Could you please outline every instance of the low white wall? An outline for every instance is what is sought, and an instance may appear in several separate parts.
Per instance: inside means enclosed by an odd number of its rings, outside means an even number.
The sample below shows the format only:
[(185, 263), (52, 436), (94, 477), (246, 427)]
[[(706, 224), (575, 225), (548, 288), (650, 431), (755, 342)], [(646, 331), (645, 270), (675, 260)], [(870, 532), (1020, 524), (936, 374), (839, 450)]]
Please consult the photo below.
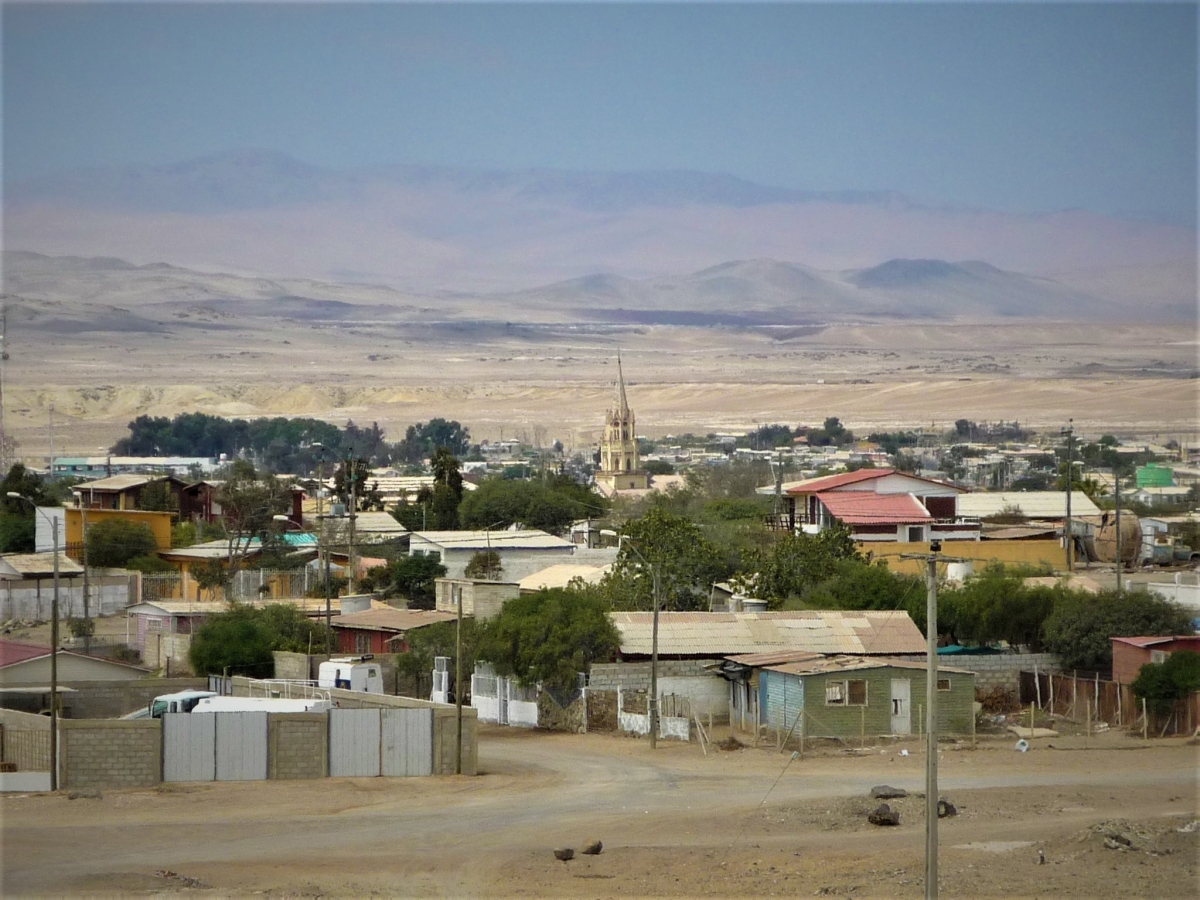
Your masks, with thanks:
[[(0, 581), (0, 619), (46, 620), (50, 618), (53, 595), (53, 579)], [(88, 596), (90, 616), (114, 614), (122, 611), (132, 602), (130, 594), (130, 579), (126, 576), (95, 576), (90, 579)], [(69, 578), (59, 577), (59, 613), (61, 618), (83, 615), (83, 576)]]
[(659, 696), (673, 694), (687, 697), (694, 712), (699, 716), (711, 715), (716, 719), (726, 722), (729, 712), (729, 697), (728, 684), (725, 679), (708, 675), (693, 677), (664, 677), (658, 679)]
[(1200, 585), (1176, 583), (1150, 583), (1146, 586), (1151, 593), (1168, 600), (1175, 602), (1189, 610), (1200, 611)]
[(0, 792), (48, 792), (51, 786), (49, 772), (19, 772), (15, 773), (0, 773)]
[[(620, 731), (626, 732), (643, 736), (650, 734), (649, 714), (628, 713), (623, 710), (623, 692), (618, 692), (618, 727)], [(680, 740), (686, 742), (690, 740), (690, 723), (688, 718), (659, 715), (659, 738)]]

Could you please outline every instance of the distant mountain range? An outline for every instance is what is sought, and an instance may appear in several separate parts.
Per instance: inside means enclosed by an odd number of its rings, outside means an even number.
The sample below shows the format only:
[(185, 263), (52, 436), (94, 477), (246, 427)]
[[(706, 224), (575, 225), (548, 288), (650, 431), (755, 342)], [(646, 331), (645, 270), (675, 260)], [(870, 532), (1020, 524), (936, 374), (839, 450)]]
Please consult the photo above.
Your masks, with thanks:
[[(825, 272), (801, 265), (765, 259), (728, 262), (683, 276), (635, 279), (609, 274), (597, 274), (516, 292), (421, 295), (380, 286), (198, 272), (161, 263), (138, 266), (116, 258), (55, 257), (23, 251), (4, 252), (4, 288), (12, 303), (31, 312), (25, 319), (32, 327), (38, 318), (69, 330), (84, 328), (92, 311), (108, 320), (117, 313), (122, 328), (135, 328), (134, 316), (145, 320), (144, 330), (158, 330), (165, 325), (231, 325), (239, 319), (281, 319), (306, 322), (482, 321), (627, 323), (714, 326), (812, 325), (881, 319), (944, 320), (1013, 318), (1070, 319), (1118, 319), (1122, 311), (1112, 303), (1050, 280), (1004, 271), (985, 263), (894, 259), (872, 268)], [(64, 325), (73, 315), (79, 325)]]
[(503, 304), (605, 317), (624, 309), (635, 319), (654, 313), (773, 317), (789, 321), (867, 315), (918, 317), (1004, 316), (1194, 318), (1196, 300), (1196, 234), (1192, 230), (1073, 211), (1034, 216), (934, 206), (891, 192), (819, 192), (762, 186), (730, 176), (678, 171), (617, 173), (546, 170), (493, 171), (424, 166), (380, 166), (335, 172), (271, 151), (233, 151), (173, 165), (97, 169), (5, 185), (4, 246), (58, 256), (109, 257), (140, 266), (166, 260), (187, 269), (336, 283), (378, 284), (454, 309), (454, 298), (488, 296)]

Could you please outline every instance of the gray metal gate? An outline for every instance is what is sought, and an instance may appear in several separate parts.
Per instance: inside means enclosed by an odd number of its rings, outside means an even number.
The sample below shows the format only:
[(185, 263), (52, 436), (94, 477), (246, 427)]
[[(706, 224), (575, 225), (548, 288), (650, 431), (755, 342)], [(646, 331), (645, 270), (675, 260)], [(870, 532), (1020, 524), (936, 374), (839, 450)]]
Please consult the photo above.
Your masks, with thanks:
[(163, 717), (163, 782), (213, 781), (216, 770), (216, 745), (215, 734), (217, 714), (165, 713)]
[(433, 773), (433, 709), (386, 709), (381, 711), (381, 774), (385, 776), (427, 776)]
[(201, 718), (211, 716), (218, 720), (215, 726), (216, 770), (216, 780), (222, 781), (266, 779), (268, 774), (268, 712), (223, 712), (219, 713), (191, 713)]
[(333, 777), (356, 776), (378, 776), (380, 772), (380, 749), (381, 723), (380, 710), (376, 708), (366, 709), (333, 709), (329, 711), (329, 774)]

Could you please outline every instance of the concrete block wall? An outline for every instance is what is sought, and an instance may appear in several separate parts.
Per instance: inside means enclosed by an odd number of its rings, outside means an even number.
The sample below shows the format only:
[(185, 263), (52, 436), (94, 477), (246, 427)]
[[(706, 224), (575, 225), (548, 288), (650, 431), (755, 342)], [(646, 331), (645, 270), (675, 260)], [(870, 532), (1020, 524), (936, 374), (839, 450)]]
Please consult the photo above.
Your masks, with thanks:
[(60, 720), (60, 787), (73, 789), (100, 787), (144, 787), (160, 783), (162, 772), (162, 724), (160, 720), (147, 719), (126, 721), (114, 720)]
[(1024, 671), (1033, 671), (1036, 665), (1038, 672), (1060, 672), (1061, 668), (1056, 655), (1048, 653), (995, 654), (997, 655), (940, 657), (940, 662), (973, 672), (976, 676), (975, 683), (976, 690), (987, 694), (996, 687), (1002, 687), (1015, 693), (1019, 692), (1019, 672)]
[(117, 718), (146, 706), (158, 695), (193, 689), (203, 690), (207, 688), (207, 678), (182, 677), (177, 678), (149, 678), (132, 681), (113, 682), (103, 681), (67, 682), (63, 684), (72, 690), (62, 694), (63, 716), (72, 719), (92, 719)]
[(268, 716), (268, 779), (309, 779), (326, 777), (328, 773), (328, 716), (323, 713), (276, 713)]
[[(649, 690), (651, 663), (642, 661), (595, 664), (591, 667), (588, 684), (589, 688), (600, 690)], [(696, 677), (703, 676), (719, 678), (705, 667), (721, 661), (717, 659), (695, 659), (671, 660), (659, 659), (658, 674), (660, 679), (667, 677)]]
[[(456, 707), (413, 698), (334, 689), (327, 692), (340, 708), (432, 708), (434, 712), (434, 750), (433, 775), (454, 774), (456, 751)], [(470, 707), (463, 707), (463, 774), (475, 775), (477, 771), (477, 736), (478, 712)], [(250, 696), (251, 679), (235, 676), (231, 681), (233, 696)]]
[(282, 651), (273, 651), (275, 679), (298, 680), (316, 680), (319, 673), (319, 664), (331, 658), (325, 655), (312, 655)]

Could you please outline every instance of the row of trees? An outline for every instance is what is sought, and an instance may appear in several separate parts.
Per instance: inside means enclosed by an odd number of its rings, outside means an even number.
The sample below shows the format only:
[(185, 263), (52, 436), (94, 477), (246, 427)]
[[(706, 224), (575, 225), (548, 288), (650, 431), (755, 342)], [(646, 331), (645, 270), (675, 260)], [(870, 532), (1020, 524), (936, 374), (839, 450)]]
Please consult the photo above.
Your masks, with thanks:
[(403, 439), (391, 444), (377, 422), (363, 428), (350, 421), (342, 428), (314, 418), (229, 419), (202, 413), (182, 413), (171, 419), (142, 415), (128, 424), (130, 435), (117, 441), (110, 450), (113, 454), (143, 456), (247, 457), (253, 459), (269, 472), (311, 475), (317, 470), (319, 456), (313, 445), (322, 444), (327, 460), (359, 456), (373, 466), (418, 464), (441, 446), (460, 456), (471, 452), (470, 431), (458, 422), (438, 418), (408, 426)]
[[(586, 672), (593, 662), (612, 660), (620, 641), (603, 603), (581, 592), (558, 589), (522, 596), (506, 603), (497, 619), (486, 622), (464, 619), (462, 636), (464, 672), (472, 672), (476, 658), (490, 662), (499, 674), (516, 677), (524, 684), (542, 683), (553, 690), (573, 687), (577, 672)], [(271, 678), (274, 651), (310, 652), (325, 645), (325, 625), (307, 618), (294, 605), (272, 604), (260, 608), (235, 603), (226, 611), (208, 616), (192, 638), (189, 661), (198, 674), (233, 674)], [(428, 677), (435, 656), (455, 656), (456, 623), (446, 622), (420, 628), (406, 635), (411, 650), (398, 658), (400, 671), (418, 678)]]

